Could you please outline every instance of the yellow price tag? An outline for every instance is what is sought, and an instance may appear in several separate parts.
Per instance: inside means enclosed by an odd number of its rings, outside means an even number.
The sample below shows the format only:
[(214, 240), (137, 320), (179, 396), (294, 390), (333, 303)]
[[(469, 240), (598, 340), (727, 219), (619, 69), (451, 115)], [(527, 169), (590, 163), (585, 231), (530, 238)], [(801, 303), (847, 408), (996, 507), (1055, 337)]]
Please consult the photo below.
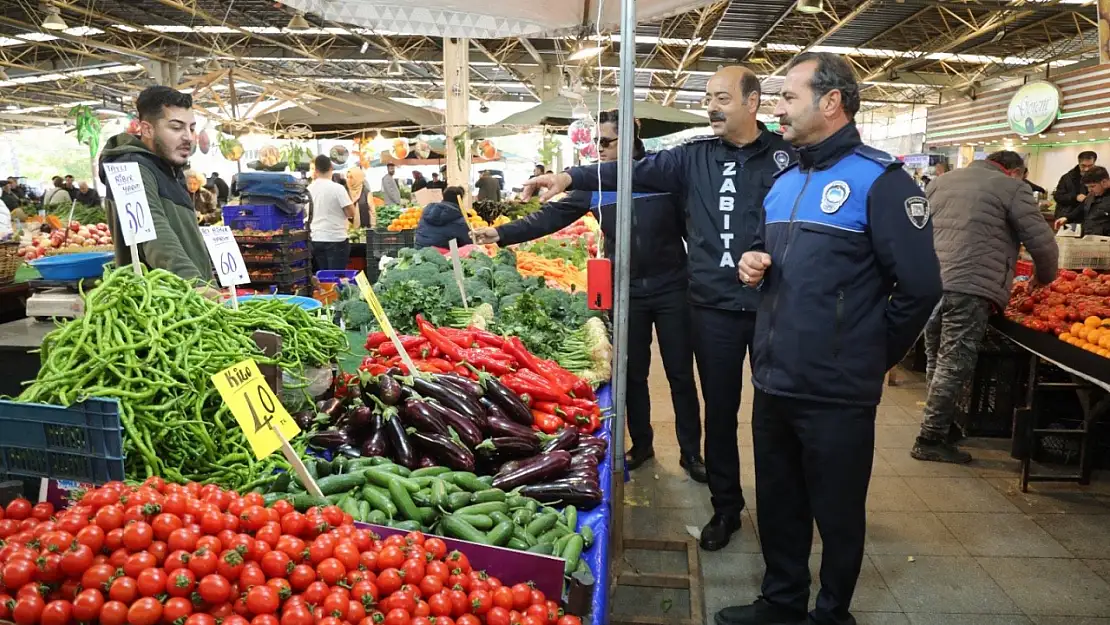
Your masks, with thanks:
[(409, 370), (410, 375), (418, 372), (418, 371), (396, 334), (372, 288), (364, 273), (360, 271), (356, 276), (355, 281), (380, 327), (396, 348), (399, 356)]
[(275, 429), (287, 440), (302, 432), (271, 390), (254, 361), (249, 358), (214, 375), (211, 379), (246, 436), (256, 456), (261, 459), (271, 454), (283, 445)]

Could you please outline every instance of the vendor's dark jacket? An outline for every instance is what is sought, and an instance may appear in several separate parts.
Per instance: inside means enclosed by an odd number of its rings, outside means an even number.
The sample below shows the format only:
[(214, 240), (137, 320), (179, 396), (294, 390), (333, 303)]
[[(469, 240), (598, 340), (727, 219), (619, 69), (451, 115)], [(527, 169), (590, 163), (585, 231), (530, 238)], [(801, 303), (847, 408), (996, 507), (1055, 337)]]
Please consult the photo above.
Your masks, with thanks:
[[(630, 251), (630, 297), (646, 297), (675, 290), (684, 290), (688, 287), (687, 270), (687, 254), (683, 240), (685, 229), (683, 214), (672, 195), (665, 193), (635, 193), (632, 210), (632, 243)], [(549, 203), (536, 212), (497, 228), (500, 245), (507, 246), (535, 239), (562, 229), (591, 211), (598, 217), (605, 240), (605, 254), (610, 255), (616, 250), (616, 192), (601, 192), (571, 191), (562, 200)], [(596, 211), (600, 203), (600, 214)]]
[(100, 196), (96, 189), (90, 185), (86, 192), (81, 192), (79, 189), (76, 197), (76, 201), (81, 204), (92, 207), (100, 206), (101, 202)]
[[(737, 264), (743, 252), (749, 248), (761, 223), (760, 207), (774, 180), (773, 175), (787, 166), (794, 157), (792, 148), (781, 137), (760, 124), (761, 133), (755, 141), (743, 146), (736, 146), (718, 137), (702, 138), (650, 155), (634, 164), (633, 173), (634, 192), (670, 192), (685, 212), (688, 249), (689, 300), (691, 304), (725, 310), (755, 312), (759, 306), (760, 294), (754, 290), (742, 289), (737, 282)], [(573, 189), (594, 191), (600, 189), (615, 190), (617, 182), (617, 162), (609, 162), (601, 165), (569, 168)]]
[(1110, 192), (1105, 192), (1100, 196), (1088, 195), (1087, 199), (1062, 216), (1067, 218), (1069, 223), (1082, 223), (1082, 235), (1110, 236)]
[(427, 205), (422, 212), (415, 234), (415, 248), (431, 247), (448, 248), (450, 239), (457, 239), (457, 244), (461, 246), (470, 244), (469, 227), (459, 205), (447, 202), (435, 202)]
[(1053, 194), (1056, 203), (1055, 212), (1055, 218), (1064, 217), (1082, 204), (1076, 200), (1078, 195), (1087, 193), (1085, 187), (1081, 182), (1081, 175), (1078, 164), (1061, 177)]
[(912, 178), (892, 156), (862, 144), (854, 123), (849, 125), (821, 143), (798, 150), (798, 163), (781, 172), (764, 203), (766, 224), (751, 248), (769, 253), (773, 262), (760, 287), (764, 295), (756, 322), (752, 364), (754, 386), (769, 394), (830, 403), (872, 406), (879, 403), (885, 374), (914, 344), (941, 295), (941, 280), (928, 204)]
[[(139, 244), (139, 260), (152, 269), (164, 269), (186, 279), (199, 279), (206, 282), (212, 279), (213, 268), (197, 222), (192, 200), (186, 186), (183, 169), (172, 165), (153, 153), (135, 136), (125, 133), (109, 138), (101, 155), (100, 179), (107, 185), (108, 179), (102, 163), (138, 163), (156, 233), (157, 239)], [(117, 266), (123, 266), (132, 263), (130, 249), (125, 243), (111, 190), (109, 185), (106, 200), (107, 215), (114, 242)]]

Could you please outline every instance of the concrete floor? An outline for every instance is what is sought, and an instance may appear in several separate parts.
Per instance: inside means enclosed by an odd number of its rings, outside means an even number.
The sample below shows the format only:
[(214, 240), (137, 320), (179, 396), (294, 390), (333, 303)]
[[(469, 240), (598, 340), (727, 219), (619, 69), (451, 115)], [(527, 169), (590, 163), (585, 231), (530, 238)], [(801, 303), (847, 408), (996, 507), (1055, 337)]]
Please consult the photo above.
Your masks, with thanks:
[[(1018, 463), (1009, 457), (1009, 440), (975, 439), (965, 443), (976, 459), (968, 466), (922, 463), (910, 458), (909, 451), (917, 432), (923, 397), (923, 383), (910, 379), (902, 386), (887, 389), (878, 412), (874, 469), (868, 500), (868, 534), (865, 558), (852, 609), (860, 625), (930, 624), (966, 625), (1110, 625), (1110, 475), (1103, 471), (1091, 486), (1036, 484), (1024, 495), (1017, 485)], [(626, 490), (626, 533), (636, 537), (685, 538), (698, 530), (711, 516), (708, 488), (689, 480), (679, 466), (668, 386), (656, 352), (651, 377), (657, 458), (634, 472)], [(721, 607), (753, 601), (758, 594), (763, 568), (756, 522), (751, 426), (751, 388), (746, 375), (739, 431), (743, 484), (749, 508), (745, 511), (742, 529), (723, 552), (701, 554), (707, 624)], [(613, 602), (614, 614), (669, 615), (677, 620), (688, 614), (689, 593), (620, 588)], [(684, 568), (684, 561), (650, 553), (627, 553), (624, 565), (645, 573)], [(820, 560), (821, 542), (816, 533), (811, 569), (815, 581)]]

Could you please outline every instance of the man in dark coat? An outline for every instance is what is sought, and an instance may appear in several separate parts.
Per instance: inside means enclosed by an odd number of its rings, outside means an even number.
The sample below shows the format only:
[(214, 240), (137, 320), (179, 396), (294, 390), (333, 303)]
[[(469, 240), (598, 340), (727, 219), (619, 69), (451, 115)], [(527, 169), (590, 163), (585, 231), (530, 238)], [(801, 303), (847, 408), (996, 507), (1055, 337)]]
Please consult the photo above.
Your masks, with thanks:
[(1083, 151), (1078, 156), (1078, 162), (1076, 166), (1064, 174), (1060, 179), (1053, 195), (1056, 202), (1055, 215), (1057, 219), (1073, 214), (1075, 210), (1083, 204), (1087, 197), (1087, 190), (1081, 179), (1082, 175), (1093, 167), (1097, 159), (1097, 154), (1092, 151)]

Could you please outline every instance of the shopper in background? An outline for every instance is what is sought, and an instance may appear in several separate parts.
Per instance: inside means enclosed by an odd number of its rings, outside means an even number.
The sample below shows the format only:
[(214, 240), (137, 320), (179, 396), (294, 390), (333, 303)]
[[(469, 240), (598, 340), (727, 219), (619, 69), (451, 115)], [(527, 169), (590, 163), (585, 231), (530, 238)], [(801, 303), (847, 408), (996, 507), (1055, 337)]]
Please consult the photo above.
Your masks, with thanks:
[[(642, 159), (633, 165), (633, 186), (637, 192), (671, 192), (685, 208), (689, 250), (688, 266), (695, 355), (705, 407), (705, 463), (715, 514), (701, 532), (700, 547), (710, 551), (722, 549), (741, 525), (741, 513), (745, 505), (741, 484), (737, 436), (745, 353), (750, 350), (760, 298), (756, 291), (738, 288), (735, 268), (741, 254), (748, 249), (761, 223), (761, 204), (776, 174), (786, 168), (793, 158), (793, 150), (780, 136), (767, 130), (756, 118), (762, 90), (758, 77), (748, 68), (733, 66), (720, 69), (706, 85), (706, 101), (713, 137), (700, 138)], [(591, 190), (601, 189), (615, 190), (618, 170), (616, 162), (587, 167), (569, 168), (567, 172), (536, 177), (524, 185), (525, 199), (538, 187), (544, 188), (543, 201), (569, 188)], [(679, 464), (694, 477), (700, 472), (701, 457), (683, 457)]]
[(75, 184), (74, 176), (70, 175), (66, 175), (64, 178), (64, 187), (67, 192), (70, 196), (71, 201), (75, 199), (78, 192), (78, 190)]
[(230, 189), (227, 183), (220, 177), (218, 172), (213, 172), (207, 182), (206, 186), (210, 185), (215, 187), (216, 191), (217, 201), (220, 206), (226, 205), (230, 196)]
[(81, 181), (78, 185), (78, 193), (75, 199), (79, 203), (89, 207), (101, 206), (101, 199), (96, 189), (92, 187), (85, 181)]
[(937, 163), (934, 167), (934, 178), (938, 177), (948, 172), (949, 168), (947, 162), (942, 162)]
[(3, 182), (2, 193), (0, 193), (0, 202), (1, 200), (7, 209), (14, 210), (20, 206), (20, 201), (14, 191), (14, 184), (11, 178)]
[(410, 190), (414, 193), (428, 187), (428, 182), (420, 171), (413, 171), (413, 182)]
[(459, 247), (471, 244), (469, 226), (462, 212), (461, 201), (466, 191), (462, 187), (455, 186), (444, 189), (443, 201), (430, 203), (423, 210), (415, 232), (415, 248), (429, 247), (448, 248), (450, 239), (456, 239)]
[[(138, 245), (139, 261), (153, 269), (165, 269), (185, 279), (195, 279), (207, 283), (213, 279), (213, 270), (209, 255), (198, 225), (192, 199), (186, 186), (183, 170), (192, 152), (196, 124), (192, 96), (165, 86), (153, 86), (144, 90), (136, 100), (139, 119), (140, 135), (136, 136), (125, 132), (108, 139), (101, 156), (100, 180), (107, 185), (108, 177), (103, 165), (107, 163), (138, 163), (157, 239)], [(131, 252), (120, 230), (120, 222), (109, 185), (106, 199), (107, 221), (112, 232), (117, 267), (132, 264)], [(219, 292), (206, 286), (200, 288), (207, 297), (219, 297)]]
[(501, 180), (493, 176), (491, 170), (483, 170), (481, 173), (476, 185), (478, 191), (477, 200), (482, 201), (496, 202), (500, 201), (501, 189)]
[(540, 176), (545, 174), (545, 168), (543, 164), (537, 164), (534, 166), (533, 177)]
[(192, 199), (199, 223), (203, 225), (212, 225), (222, 220), (222, 215), (217, 202), (217, 195), (205, 186), (206, 180), (201, 172), (194, 170), (187, 170), (185, 174), (187, 188)]
[(356, 218), (354, 223), (358, 227), (373, 229), (376, 225), (376, 215), (371, 200), (369, 190), (365, 184), (365, 173), (361, 168), (353, 167), (347, 171), (347, 190), (350, 198), (355, 206)]
[(310, 227), (313, 261), (317, 271), (326, 270), (344, 270), (349, 262), (350, 246), (348, 238), (348, 224), (356, 218), (355, 211), (352, 200), (346, 189), (332, 180), (333, 166), (329, 156), (323, 153), (315, 158), (314, 181), (307, 187), (312, 200)]
[(1083, 204), (1087, 196), (1087, 191), (1081, 179), (1082, 175), (1094, 166), (1098, 155), (1092, 151), (1083, 151), (1078, 156), (1078, 162), (1076, 166), (1064, 174), (1060, 179), (1053, 195), (1056, 202), (1055, 217), (1060, 218), (1074, 213), (1075, 209)]
[(383, 177), (381, 182), (383, 198), (386, 205), (400, 205), (402, 201), (399, 187), (394, 177), (395, 173), (395, 165), (391, 163), (387, 165), (387, 172)]
[[(628, 340), (627, 419), (632, 446), (626, 455), (627, 469), (634, 470), (654, 456), (649, 377), (654, 325), (665, 372), (669, 382), (677, 436), (681, 457), (699, 458), (701, 439), (701, 417), (693, 366), (692, 326), (688, 301), (687, 253), (684, 244), (685, 225), (682, 211), (669, 193), (636, 193), (633, 207), (629, 290), (630, 300)], [(569, 225), (592, 210), (600, 210), (599, 220), (605, 237), (605, 250), (608, 255), (615, 253), (615, 194), (572, 191), (563, 200), (547, 204), (537, 212), (496, 228), (485, 228), (475, 231), (475, 243), (513, 245), (548, 235)], [(599, 160), (604, 163), (618, 161), (618, 110), (607, 110), (598, 114)], [(633, 158), (638, 161), (646, 157), (637, 122), (635, 126)], [(696, 481), (706, 482), (705, 469), (699, 464), (691, 474)]]
[(1041, 194), (1042, 200), (1047, 194), (1047, 190), (1028, 179), (1028, 167), (1024, 166), (1021, 169), (1021, 178), (1023, 182), (1025, 182), (1032, 192)]
[(1082, 223), (1082, 235), (1110, 236), (1110, 193), (1106, 193), (1110, 187), (1110, 175), (1105, 168), (1098, 166), (1093, 166), (1082, 175), (1081, 181), (1087, 191), (1083, 202), (1060, 216), (1055, 223), (1056, 230), (1068, 223)]
[(431, 179), (426, 187), (429, 189), (447, 189), (447, 183), (443, 180), (440, 179), (439, 173), (431, 173)]
[(44, 196), (43, 203), (43, 207), (49, 207), (57, 205), (63, 205), (71, 203), (72, 199), (65, 188), (63, 179), (56, 176), (53, 180), (53, 188), (47, 191)]
[[(933, 242), (929, 204), (897, 158), (863, 144), (853, 118), (860, 108), (859, 86), (848, 61), (831, 53), (802, 53), (788, 64), (776, 112), (785, 138), (798, 149), (798, 162), (778, 176), (764, 203), (765, 225), (741, 260), (737, 277), (750, 290), (763, 290), (753, 349), (753, 431), (759, 535), (766, 567), (759, 599), (751, 605), (724, 609), (715, 616), (718, 625), (794, 624), (841, 625), (856, 623), (849, 610), (863, 559), (866, 522), (865, 507), (874, 453), (876, 408), (881, 398), (884, 376), (914, 344), (942, 290)], [(811, 580), (809, 566), (814, 520), (823, 538), (819, 591), (814, 609), (807, 617)]]
[(962, 391), (974, 372), (978, 351), (991, 315), (1006, 309), (1020, 245), (1024, 244), (1034, 261), (1037, 279), (1046, 284), (1056, 277), (1058, 252), (1051, 227), (1045, 221), (1024, 179), (1024, 164), (1020, 154), (1002, 150), (938, 180), (926, 191), (933, 213), (934, 246), (939, 259), (943, 284), (943, 297), (931, 316), (925, 330), (927, 361), (926, 385), (927, 394), (922, 427), (910, 455), (918, 460), (957, 463), (971, 462), (971, 455), (957, 447), (950, 435)]

